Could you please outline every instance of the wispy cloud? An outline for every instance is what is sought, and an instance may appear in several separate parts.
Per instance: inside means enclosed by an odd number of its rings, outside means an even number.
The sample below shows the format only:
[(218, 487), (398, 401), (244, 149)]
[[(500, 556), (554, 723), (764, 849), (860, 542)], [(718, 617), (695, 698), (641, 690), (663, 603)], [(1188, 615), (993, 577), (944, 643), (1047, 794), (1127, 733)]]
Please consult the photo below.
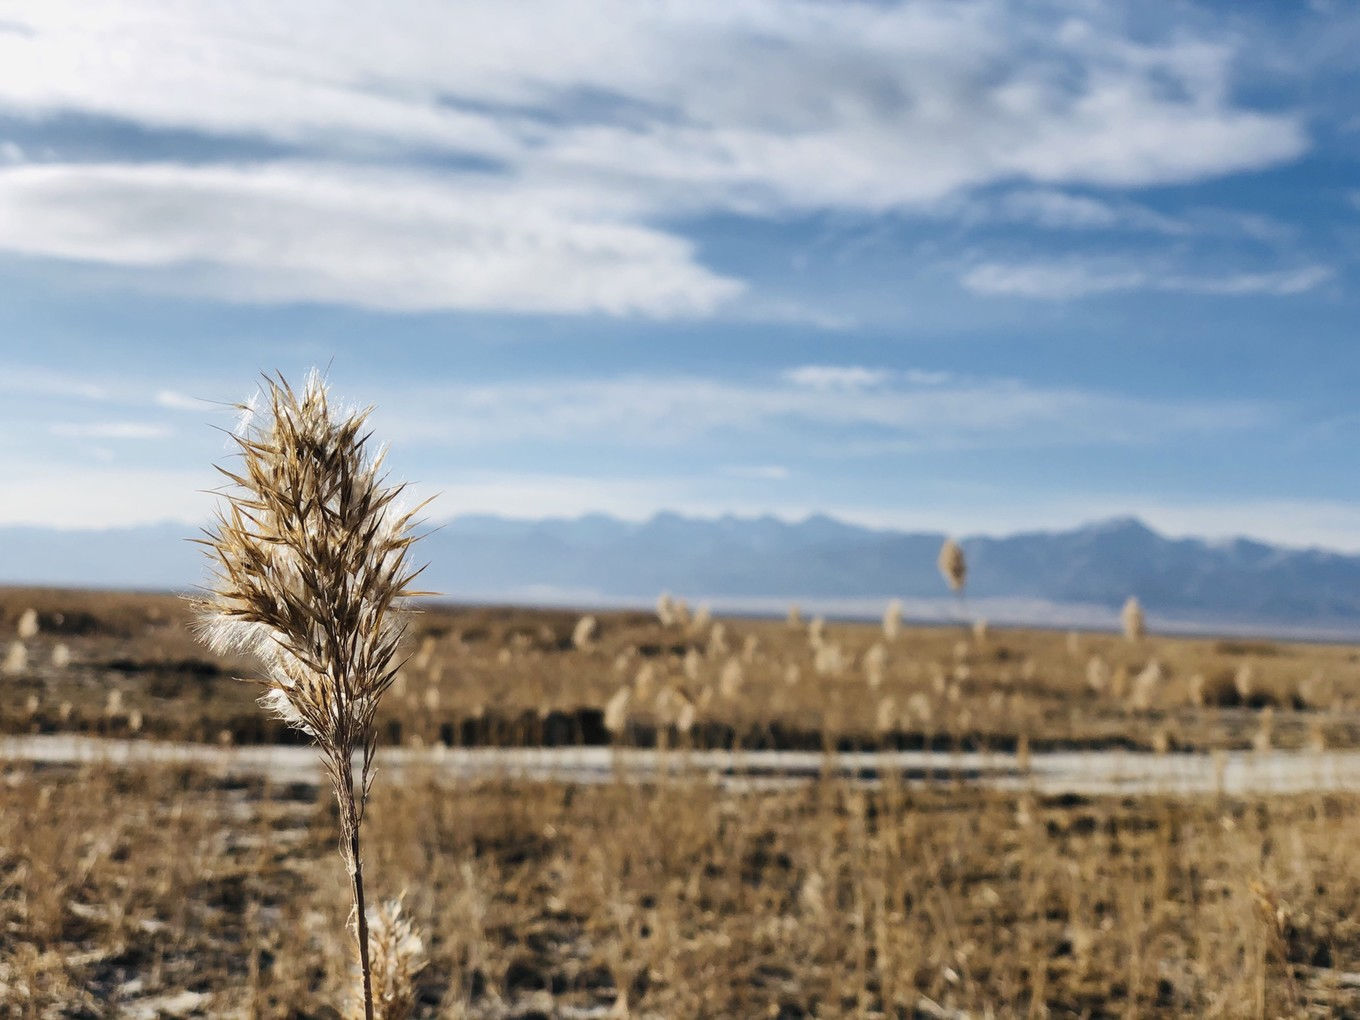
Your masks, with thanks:
[(1013, 225), (1038, 228), (1051, 232), (1145, 235), (1183, 243), (1199, 239), (1232, 239), (1270, 246), (1284, 246), (1296, 240), (1297, 231), (1291, 225), (1265, 214), (1215, 206), (1195, 205), (1169, 213), (1124, 197), (1052, 188), (1019, 187), (997, 193), (963, 196), (936, 207), (938, 216), (951, 217), (970, 227)]
[(0, 367), (0, 392), (16, 395), (75, 399), (81, 401), (101, 401), (109, 398), (110, 392), (104, 385), (73, 374), (30, 366), (9, 364)]
[(515, 308), (522, 311), (641, 313), (664, 317), (705, 312), (740, 292), (742, 286), (697, 266), (689, 242), (628, 222), (625, 202), (597, 193), (525, 186), (497, 176), (467, 175), (454, 182), (411, 173), (283, 164), (250, 168), (85, 164), (0, 167), (0, 249), (47, 257), (99, 262), (122, 269), (185, 270), (159, 283), (196, 293), (253, 301), (326, 301), (400, 310)]
[(98, 422), (96, 423), (55, 423), (49, 426), (50, 433), (56, 436), (67, 438), (117, 440), (146, 440), (165, 439), (174, 433), (165, 425), (141, 422)]
[(803, 453), (870, 457), (893, 451), (971, 448), (1036, 448), (1084, 445), (1156, 443), (1170, 436), (1251, 428), (1270, 420), (1271, 410), (1258, 402), (1222, 400), (1181, 402), (1136, 398), (1087, 390), (1027, 384), (1013, 379), (961, 378), (922, 381), (885, 371), (878, 385), (855, 388), (806, 384), (788, 376), (743, 382), (690, 377), (635, 376), (417, 389), (403, 392), (399, 401), (377, 401), (384, 432), (404, 441), (448, 447), (483, 449), (524, 442), (615, 448), (679, 447), (704, 437), (722, 436), (725, 441), (797, 443)]
[(983, 262), (968, 269), (960, 277), (961, 285), (976, 294), (1059, 300), (1116, 292), (1144, 290), (1177, 293), (1229, 296), (1262, 295), (1285, 297), (1309, 292), (1334, 278), (1336, 272), (1328, 266), (1308, 265), (1295, 268), (1257, 272), (1236, 272), (1217, 275), (1204, 275), (1161, 268), (1145, 268), (1118, 260), (1095, 260), (1085, 263), (1073, 261), (1051, 262), (1038, 261), (1021, 263)]
[(1182, 237), (1193, 232), (1193, 226), (1184, 219), (1168, 215), (1127, 200), (1111, 200), (1056, 190), (1055, 189), (1016, 189), (989, 201), (972, 203), (966, 209), (971, 218), (995, 221), (1025, 223), (1056, 230), (1124, 230)]
[(1263, 272), (1245, 272), (1219, 276), (1204, 276), (1182, 275), (1168, 277), (1156, 283), (1157, 289), (1216, 295), (1240, 295), (1261, 294), (1277, 296), (1288, 296), (1306, 293), (1332, 280), (1336, 275), (1333, 269), (1327, 266), (1311, 265), (1295, 269)]
[(85, 465), (77, 469), (63, 463), (43, 466), (24, 465), (12, 467), (0, 479), (0, 523), (65, 528), (97, 528), (126, 526), (166, 521), (194, 523), (206, 520), (214, 500), (205, 490), (216, 483), (210, 470), (195, 472), (145, 468), (123, 468)]
[(221, 404), (184, 394), (174, 390), (161, 389), (155, 394), (154, 401), (157, 406), (180, 411), (220, 411), (224, 408)]
[(791, 473), (787, 467), (780, 465), (733, 465), (723, 468), (723, 473), (731, 477), (762, 481), (783, 481), (789, 478)]
[(883, 369), (873, 369), (862, 366), (806, 365), (787, 370), (783, 375), (784, 379), (796, 385), (819, 390), (855, 390), (882, 384), (889, 379), (891, 373)]

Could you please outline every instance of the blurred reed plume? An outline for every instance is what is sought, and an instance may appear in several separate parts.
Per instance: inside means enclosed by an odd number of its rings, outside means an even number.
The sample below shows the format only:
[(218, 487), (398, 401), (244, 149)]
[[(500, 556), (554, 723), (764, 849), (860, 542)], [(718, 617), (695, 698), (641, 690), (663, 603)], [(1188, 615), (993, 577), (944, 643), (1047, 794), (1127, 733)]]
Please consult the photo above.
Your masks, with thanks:
[(945, 540), (941, 548), (937, 562), (938, 567), (941, 574), (954, 593), (961, 593), (966, 583), (967, 569), (965, 557), (962, 548), (951, 538)]
[(1134, 677), (1129, 707), (1136, 711), (1146, 711), (1151, 707), (1154, 696), (1164, 682), (1164, 674), (1161, 664), (1154, 658)]
[(895, 641), (902, 631), (903, 606), (900, 599), (894, 599), (888, 603), (883, 616), (882, 625), (884, 637), (890, 642)]
[(745, 678), (740, 660), (734, 657), (727, 660), (720, 673), (719, 682), (720, 693), (723, 698), (730, 700), (737, 698), (741, 692)]
[(1087, 685), (1095, 694), (1102, 694), (1110, 683), (1110, 670), (1104, 661), (1097, 655), (1092, 655), (1088, 661), (1086, 671), (1086, 677)]
[(572, 646), (579, 650), (589, 649), (593, 644), (597, 628), (597, 622), (595, 617), (587, 614), (579, 619), (573, 629), (572, 636)]
[(809, 623), (807, 629), (808, 639), (810, 647), (815, 650), (822, 646), (826, 639), (825, 635), (826, 623), (824, 617), (819, 615), (813, 618)]
[(6, 675), (13, 676), (24, 673), (28, 666), (28, 650), (22, 641), (16, 640), (10, 643), (6, 652), (0, 671)]
[[(219, 654), (248, 654), (261, 665), (262, 705), (315, 740), (339, 804), (342, 856), (350, 873), (365, 1019), (374, 1018), (368, 915), (365, 904), (359, 836), (377, 748), (374, 719), (379, 702), (397, 675), (396, 651), (405, 631), (405, 598), (420, 594), (409, 587), (420, 572), (409, 565), (415, 510), (397, 508), (404, 486), (387, 486), (382, 471), (383, 453), (368, 450), (367, 410), (333, 413), (324, 381), (312, 372), (299, 394), (282, 378), (264, 380), (265, 415), (246, 404), (235, 438), (242, 464), (235, 472), (219, 467), (232, 486), (203, 540), (215, 568), (212, 583), (194, 601), (200, 637)], [(357, 781), (354, 772), (356, 751), (361, 761)]]
[(1146, 626), (1144, 613), (1137, 597), (1130, 596), (1126, 602), (1121, 612), (1121, 625), (1125, 638), (1130, 641), (1137, 641), (1144, 637), (1146, 632)]
[(628, 722), (628, 714), (632, 697), (632, 689), (625, 685), (619, 687), (613, 696), (606, 703), (604, 711), (604, 725), (611, 735), (617, 736), (621, 735), (626, 731)]
[(40, 625), (36, 610), (29, 608), (21, 614), (17, 626), (17, 635), (20, 640), (28, 640), (34, 637), (39, 633)]
[(882, 685), (884, 681), (887, 662), (887, 649), (881, 642), (877, 642), (865, 653), (862, 664), (865, 679), (870, 688), (876, 689)]
[[(414, 1011), (416, 1003), (415, 978), (427, 963), (424, 941), (402, 914), (403, 901), (399, 897), (369, 911), (369, 953), (372, 964), (372, 1002), (375, 1020), (407, 1020)], [(356, 1018), (363, 1015), (362, 1004), (356, 1003), (352, 1012)]]
[(658, 598), (656, 604), (656, 615), (661, 626), (669, 627), (675, 624), (677, 620), (675, 601), (668, 592), (663, 592)]
[(704, 636), (713, 621), (712, 611), (707, 604), (701, 604), (695, 612), (689, 623), (690, 632), (698, 636)]

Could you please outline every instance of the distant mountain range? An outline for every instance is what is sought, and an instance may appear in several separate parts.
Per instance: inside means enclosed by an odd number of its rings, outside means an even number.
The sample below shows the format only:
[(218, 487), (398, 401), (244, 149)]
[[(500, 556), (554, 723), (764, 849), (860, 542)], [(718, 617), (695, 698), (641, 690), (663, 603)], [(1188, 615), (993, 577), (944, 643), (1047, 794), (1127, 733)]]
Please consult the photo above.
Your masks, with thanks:
[[(947, 618), (956, 610), (934, 565), (943, 534), (870, 529), (819, 515), (792, 523), (772, 517), (699, 519), (663, 512), (640, 524), (597, 514), (571, 519), (518, 520), (491, 516), (458, 517), (433, 531), (418, 548), (431, 565), (422, 582), (454, 599), (593, 605), (650, 603), (662, 589), (711, 603), (718, 609), (775, 612), (796, 600), (808, 611), (875, 615), (888, 597), (903, 597), (910, 615)], [(1118, 518), (1066, 531), (963, 539), (969, 565), (968, 610), (996, 621), (1112, 626), (1117, 609), (1131, 593), (1142, 601), (1153, 621), (1190, 629), (1252, 629), (1323, 636), (1360, 634), (1360, 556), (1310, 549), (1284, 548), (1244, 539), (1221, 542), (1167, 538), (1132, 518)], [(203, 577), (203, 551), (186, 541), (194, 529), (180, 524), (100, 531), (0, 527), (0, 581), (95, 587), (185, 589)]]

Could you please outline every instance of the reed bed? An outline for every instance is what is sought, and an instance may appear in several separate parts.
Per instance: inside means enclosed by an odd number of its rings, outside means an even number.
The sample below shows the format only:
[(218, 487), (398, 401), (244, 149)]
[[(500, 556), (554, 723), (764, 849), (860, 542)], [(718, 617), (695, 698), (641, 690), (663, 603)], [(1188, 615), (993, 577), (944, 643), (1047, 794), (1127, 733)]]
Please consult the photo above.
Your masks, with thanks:
[[(849, 776), (753, 795), (695, 780), (586, 786), (509, 780), (452, 783), (408, 771), (374, 787), (363, 847), (376, 903), (402, 902), (400, 916), (373, 917), (392, 934), (381, 971), (407, 975), (413, 1016), (894, 1016), (1332, 1016), (1360, 1012), (1360, 890), (1347, 850), (1360, 833), (1360, 799), (1351, 796), (1066, 798), (904, 782), (866, 790)], [(1357, 747), (1360, 669), (1351, 646), (951, 627), (716, 619), (674, 609), (666, 623), (652, 613), (580, 613), (437, 607), (420, 617), (374, 726), (379, 743), (607, 744), (688, 748), (728, 742), (743, 746), (998, 748), (1025, 759), (1050, 747), (1125, 747), (1158, 751)], [(179, 768), (39, 768), (14, 761), (0, 783), (0, 1014), (16, 1016), (340, 1017), (354, 1007), (348, 876), (334, 849), (341, 807), (315, 782), (268, 783)], [(0, 593), (0, 637), (23, 643), (26, 661), (0, 717), (9, 732), (74, 731), (232, 743), (300, 738), (261, 714), (236, 662), (195, 648), (182, 603), (153, 596), (18, 590)]]
[[(403, 914), (421, 934), (426, 964), (414, 975), (413, 1014), (420, 1017), (697, 1016), (919, 1016), (1258, 1017), (1350, 1015), (1360, 1008), (1360, 888), (1349, 849), (1360, 836), (1360, 798), (1299, 797), (1270, 800), (1081, 799), (888, 786), (874, 791), (830, 778), (803, 789), (747, 795), (700, 783), (587, 787), (505, 780), (456, 785), (409, 775), (375, 785), (365, 849), (383, 900), (403, 894)], [(336, 1017), (353, 989), (347, 882), (333, 847), (338, 806), (324, 785), (229, 781), (208, 772), (163, 768), (36, 769), (12, 763), (0, 785), (0, 1005), (8, 1016)]]
[[(1181, 750), (1251, 749), (1269, 708), (1273, 748), (1360, 747), (1360, 652), (1353, 646), (1221, 638), (1185, 639), (1153, 635), (1130, 641), (1114, 633), (1069, 634), (998, 627), (923, 627), (893, 622), (891, 639), (877, 623), (719, 619), (699, 630), (690, 616), (664, 624), (651, 612), (597, 612), (588, 617), (566, 611), (430, 606), (414, 620), (405, 662), (378, 711), (375, 736), (382, 745), (613, 743), (805, 748), (886, 746), (1014, 750), (1023, 737), (1032, 749), (1098, 747)], [(297, 742), (300, 735), (258, 711), (251, 689), (233, 678), (252, 675), (250, 662), (209, 652), (192, 638), (188, 609), (174, 597), (18, 589), (0, 592), (0, 644), (21, 644), (25, 665), (6, 680), (16, 694), (0, 703), (0, 732), (73, 732), (231, 743)], [(33, 608), (40, 630), (25, 640), (16, 637), (16, 623)]]

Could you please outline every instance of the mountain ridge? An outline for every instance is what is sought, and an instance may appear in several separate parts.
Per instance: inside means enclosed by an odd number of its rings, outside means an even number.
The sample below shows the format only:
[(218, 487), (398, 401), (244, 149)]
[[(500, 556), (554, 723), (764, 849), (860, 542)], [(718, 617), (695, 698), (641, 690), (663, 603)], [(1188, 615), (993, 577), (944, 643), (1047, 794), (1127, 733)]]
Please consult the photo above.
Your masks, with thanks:
[[(934, 561), (945, 533), (862, 526), (820, 513), (792, 521), (770, 515), (695, 517), (667, 511), (638, 522), (596, 513), (572, 517), (521, 518), (487, 514), (458, 516), (432, 528), (419, 547), (431, 565), (424, 582), (456, 599), (530, 601), (558, 592), (631, 602), (649, 600), (663, 589), (709, 599), (752, 603), (782, 599), (859, 600), (896, 597), (920, 600), (948, 598)], [(1029, 530), (1007, 535), (975, 535), (960, 539), (969, 560), (968, 596), (973, 600), (1031, 600), (1112, 611), (1132, 594), (1156, 617), (1345, 629), (1360, 633), (1360, 556), (1314, 547), (1281, 546), (1246, 538), (1219, 540), (1164, 536), (1134, 516), (1094, 521), (1071, 529)], [(63, 531), (38, 527), (0, 527), (0, 580), (4, 582), (92, 587), (189, 588), (204, 577), (204, 561), (190, 525), (172, 523), (101, 531)]]

